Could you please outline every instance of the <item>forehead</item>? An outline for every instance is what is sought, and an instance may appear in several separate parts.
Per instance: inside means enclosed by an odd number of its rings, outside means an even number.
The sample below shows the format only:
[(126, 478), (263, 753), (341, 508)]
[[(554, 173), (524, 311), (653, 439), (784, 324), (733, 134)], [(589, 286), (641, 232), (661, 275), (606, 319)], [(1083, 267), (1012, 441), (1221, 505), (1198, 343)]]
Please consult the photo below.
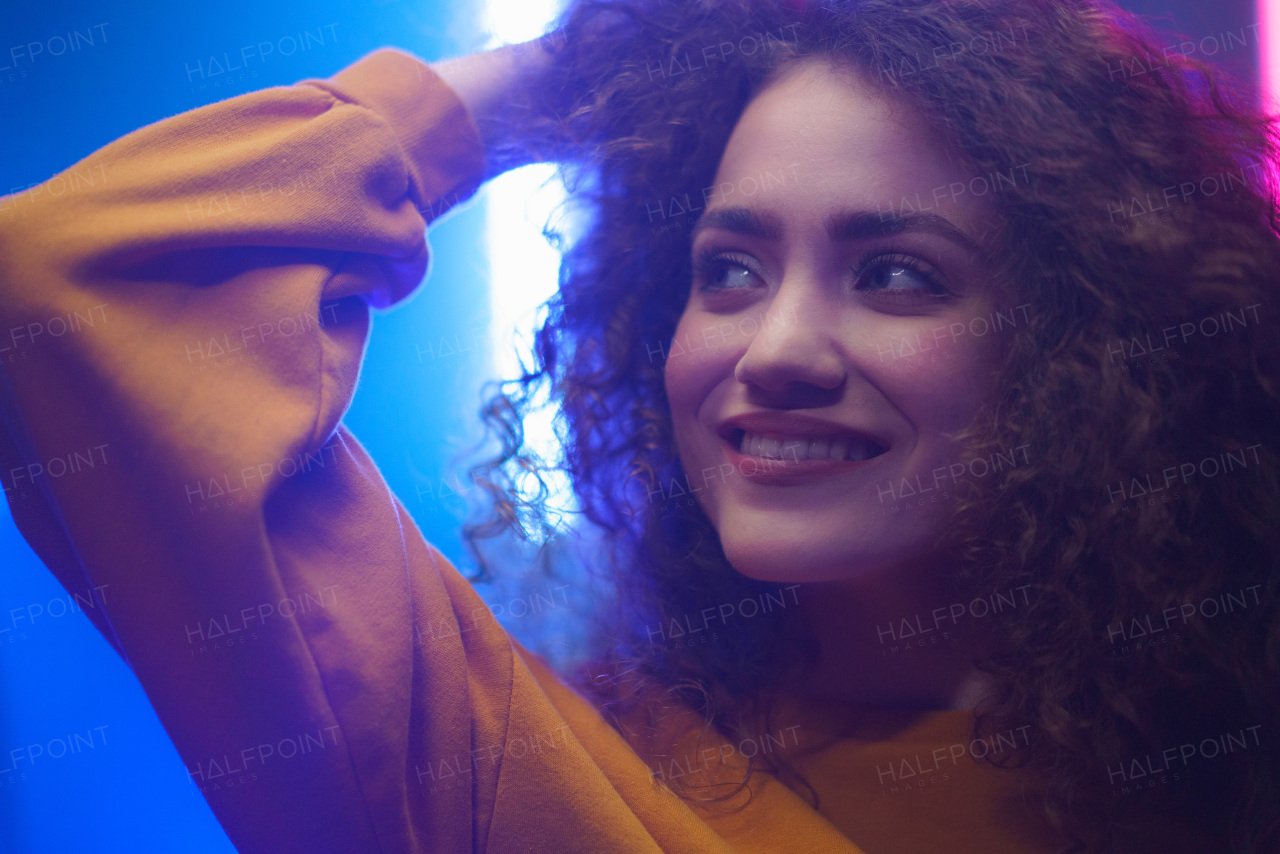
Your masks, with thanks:
[[(743, 191), (723, 201), (743, 205), (766, 205), (783, 215), (819, 214), (839, 207), (877, 212), (909, 207), (929, 209), (975, 226), (988, 206), (947, 189), (974, 177), (917, 109), (872, 87), (856, 72), (836, 68), (824, 59), (810, 58), (789, 65), (750, 102), (733, 131), (718, 168), (716, 182), (722, 187), (742, 185)], [(753, 200), (745, 191), (760, 187)], [(762, 180), (783, 174), (786, 180)]]

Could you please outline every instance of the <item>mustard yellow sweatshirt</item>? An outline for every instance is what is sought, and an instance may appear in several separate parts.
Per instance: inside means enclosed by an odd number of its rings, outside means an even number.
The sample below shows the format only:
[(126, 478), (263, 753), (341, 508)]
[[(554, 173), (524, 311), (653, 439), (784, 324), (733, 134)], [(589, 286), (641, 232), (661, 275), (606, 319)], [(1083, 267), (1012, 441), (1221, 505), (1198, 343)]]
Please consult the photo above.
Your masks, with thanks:
[[(734, 746), (693, 727), (681, 747), (643, 758), (586, 701), (508, 637), (467, 582), (421, 534), (341, 418), (353, 394), (373, 309), (390, 307), (420, 286), (428, 267), (427, 224), (475, 192), (486, 164), (477, 131), (461, 102), (427, 65), (403, 53), (383, 49), (328, 79), (252, 93), (182, 114), (129, 134), (43, 184), (0, 201), (0, 479), (19, 529), (69, 592), (110, 591), (89, 616), (135, 671), (191, 774), (241, 852), (858, 852), (933, 852), (1052, 851), (1007, 811), (1003, 776), (975, 765), (964, 713), (941, 713), (898, 722), (886, 735), (842, 736), (814, 752), (813, 727), (795, 725)], [(793, 749), (820, 796), (818, 807), (764, 774), (729, 809), (677, 798), (663, 781), (738, 763), (747, 752)], [(216, 356), (216, 371), (192, 367)]]

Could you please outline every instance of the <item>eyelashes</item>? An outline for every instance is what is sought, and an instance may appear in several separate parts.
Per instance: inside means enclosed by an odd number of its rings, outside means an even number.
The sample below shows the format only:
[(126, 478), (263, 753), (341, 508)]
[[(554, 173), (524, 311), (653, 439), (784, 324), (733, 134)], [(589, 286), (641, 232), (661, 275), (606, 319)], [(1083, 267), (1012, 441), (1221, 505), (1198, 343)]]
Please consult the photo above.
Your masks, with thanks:
[(875, 300), (889, 300), (895, 303), (934, 302), (945, 300), (955, 295), (944, 283), (940, 272), (931, 264), (915, 256), (894, 252), (878, 252), (860, 260), (853, 269), (854, 277), (854, 289)]
[[(851, 269), (853, 291), (865, 302), (892, 305), (926, 304), (944, 302), (958, 295), (948, 287), (940, 271), (932, 264), (917, 256), (895, 251), (878, 250), (870, 253), (858, 260)], [(712, 247), (705, 247), (695, 252), (692, 261), (693, 285), (697, 291), (711, 296), (750, 292), (757, 289), (767, 289), (767, 283), (758, 261), (749, 255), (733, 251), (718, 251)]]
[[(736, 252), (718, 252), (711, 248), (704, 248), (695, 254), (692, 265), (695, 286), (703, 293), (721, 293), (748, 289), (751, 284), (742, 282), (741, 272), (749, 273), (763, 286), (763, 279), (753, 259)], [(736, 271), (739, 275), (735, 276), (727, 275)]]

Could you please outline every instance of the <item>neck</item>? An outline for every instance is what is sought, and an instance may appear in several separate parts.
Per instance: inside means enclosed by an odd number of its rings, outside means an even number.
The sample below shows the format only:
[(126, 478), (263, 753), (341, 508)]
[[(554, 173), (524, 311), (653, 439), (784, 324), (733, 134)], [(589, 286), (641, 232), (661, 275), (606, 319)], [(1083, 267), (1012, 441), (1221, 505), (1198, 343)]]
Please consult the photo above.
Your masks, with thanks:
[(805, 674), (800, 693), (810, 697), (840, 701), (864, 707), (915, 709), (973, 709), (982, 697), (982, 680), (972, 664), (979, 640), (971, 631), (973, 621), (955, 616), (963, 600), (937, 579), (950, 577), (934, 561), (927, 565), (900, 568), (864, 579), (806, 585), (800, 598), (801, 617), (811, 627), (820, 651), (815, 669)]

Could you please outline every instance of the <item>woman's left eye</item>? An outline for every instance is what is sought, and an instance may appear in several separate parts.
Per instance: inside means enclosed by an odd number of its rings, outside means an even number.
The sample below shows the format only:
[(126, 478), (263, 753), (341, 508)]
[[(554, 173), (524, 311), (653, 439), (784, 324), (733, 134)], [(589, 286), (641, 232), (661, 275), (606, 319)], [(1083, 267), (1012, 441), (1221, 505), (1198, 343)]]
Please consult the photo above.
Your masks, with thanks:
[(860, 262), (854, 270), (855, 290), (881, 297), (891, 294), (896, 298), (918, 299), (922, 301), (933, 301), (951, 295), (949, 290), (941, 284), (939, 273), (929, 264), (911, 256), (892, 254), (878, 255)]

